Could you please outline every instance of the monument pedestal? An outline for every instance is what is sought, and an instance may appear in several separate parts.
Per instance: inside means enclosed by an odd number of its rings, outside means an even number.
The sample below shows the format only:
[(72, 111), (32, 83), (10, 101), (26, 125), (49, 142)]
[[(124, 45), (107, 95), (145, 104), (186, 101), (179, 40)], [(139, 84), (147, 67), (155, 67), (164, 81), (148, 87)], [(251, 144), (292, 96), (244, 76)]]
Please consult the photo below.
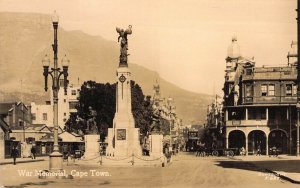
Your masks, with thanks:
[(106, 151), (106, 155), (108, 156), (121, 157), (128, 157), (133, 155), (137, 156), (141, 156), (142, 152), (139, 140), (139, 128), (109, 128), (108, 131), (108, 147)]
[(133, 155), (138, 156), (142, 156), (142, 150), (140, 145), (139, 134), (139, 128), (135, 128), (135, 124), (132, 112), (131, 103), (131, 84), (130, 80), (131, 72), (127, 66), (119, 66), (117, 70), (117, 75), (118, 79), (116, 93), (116, 111), (115, 116), (113, 122), (113, 128), (108, 128), (108, 135), (107, 139), (108, 143), (107, 153), (106, 151), (107, 156), (122, 157), (128, 157)]
[(149, 136), (150, 146), (150, 157), (159, 157), (163, 156), (163, 135), (155, 134)]
[(63, 167), (63, 155), (59, 152), (55, 151), (57, 152), (52, 152), (49, 156), (49, 161), (50, 159), (49, 166), (49, 170), (52, 172), (57, 172), (62, 171)]
[(85, 144), (85, 149), (84, 158), (87, 159), (91, 159), (100, 156), (100, 145), (99, 143), (100, 139), (100, 135), (86, 135), (84, 136)]

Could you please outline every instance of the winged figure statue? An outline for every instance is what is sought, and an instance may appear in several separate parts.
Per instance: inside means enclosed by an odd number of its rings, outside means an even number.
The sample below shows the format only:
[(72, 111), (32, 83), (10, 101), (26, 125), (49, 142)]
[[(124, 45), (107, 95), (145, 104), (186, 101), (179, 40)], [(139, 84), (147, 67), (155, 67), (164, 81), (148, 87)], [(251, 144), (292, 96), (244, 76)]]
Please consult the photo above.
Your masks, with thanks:
[(129, 24), (128, 29), (125, 30), (118, 27), (116, 27), (116, 31), (119, 33), (118, 42), (120, 42), (120, 65), (125, 66), (127, 66), (127, 56), (130, 54), (127, 54), (128, 46), (128, 42), (127, 35), (133, 34), (132, 33), (132, 28), (131, 30), (132, 26), (130, 25)]

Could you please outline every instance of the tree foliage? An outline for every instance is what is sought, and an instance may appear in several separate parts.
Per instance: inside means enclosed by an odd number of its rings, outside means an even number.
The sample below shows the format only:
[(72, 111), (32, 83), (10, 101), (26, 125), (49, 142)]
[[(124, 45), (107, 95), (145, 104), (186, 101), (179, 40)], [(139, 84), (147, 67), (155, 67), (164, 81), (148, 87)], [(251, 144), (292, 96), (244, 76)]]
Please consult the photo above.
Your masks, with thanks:
[(170, 135), (170, 125), (171, 127), (170, 121), (161, 117), (160, 120), (161, 128), (163, 135)]
[(149, 130), (149, 128), (151, 124), (152, 119), (153, 111), (151, 103), (151, 98), (152, 97), (148, 96), (145, 97), (140, 86), (133, 81), (131, 81), (132, 104), (132, 112), (135, 120), (135, 124), (137, 128), (140, 128), (140, 132), (144, 135), (146, 135)]
[[(98, 83), (91, 81), (86, 81), (81, 87), (79, 101), (78, 105), (76, 107), (78, 113), (71, 114), (69, 119), (66, 124), (65, 129), (70, 132), (84, 133), (86, 128), (86, 122), (88, 118), (89, 110), (89, 105), (97, 112), (96, 121), (98, 128), (102, 138), (106, 137), (108, 128), (111, 128), (113, 124), (113, 120), (116, 109), (116, 84), (112, 84), (106, 83), (107, 84)], [(140, 132), (144, 135), (146, 134), (149, 128), (151, 122), (152, 110), (150, 96), (145, 97), (140, 86), (133, 81), (131, 81), (132, 105), (132, 111), (135, 121), (135, 127), (140, 128)]]
[(80, 132), (85, 133), (87, 126), (86, 122), (88, 119), (89, 111), (89, 107), (90, 107), (97, 112), (96, 121), (98, 129), (102, 139), (107, 133), (107, 128), (111, 126), (112, 124), (116, 106), (115, 102), (116, 84), (111, 84), (107, 83), (105, 84), (101, 83), (97, 83), (93, 81), (86, 81), (81, 87), (78, 104), (76, 107), (78, 113), (71, 114), (69, 120), (67, 121), (65, 129), (70, 132), (73, 131), (78, 133)]

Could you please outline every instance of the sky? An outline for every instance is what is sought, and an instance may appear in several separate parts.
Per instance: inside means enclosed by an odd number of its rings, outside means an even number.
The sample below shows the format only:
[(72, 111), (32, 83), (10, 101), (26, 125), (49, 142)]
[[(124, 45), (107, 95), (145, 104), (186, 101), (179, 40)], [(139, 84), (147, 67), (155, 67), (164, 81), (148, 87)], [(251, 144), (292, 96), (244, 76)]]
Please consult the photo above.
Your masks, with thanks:
[(99, 35), (108, 40), (117, 41), (118, 34), (115, 30), (116, 26), (126, 28), (131, 24), (133, 32), (128, 38), (129, 42), (129, 62), (141, 65), (157, 72), (165, 79), (184, 89), (200, 93), (213, 94), (221, 94), (224, 81), (225, 59), (227, 55), (227, 49), (231, 42), (232, 36), (236, 36), (241, 49), (242, 57), (254, 57), (257, 66), (268, 65), (280, 65), (287, 64), (287, 55), (292, 40), (297, 40), (297, 25), (296, 20), (297, 14), (295, 10), (297, 6), (297, 0), (164, 0), (63, 0), (0, 0), (0, 12), (30, 12), (52, 14), (54, 10), (59, 14), (61, 27), (66, 30), (80, 30), (91, 35)]

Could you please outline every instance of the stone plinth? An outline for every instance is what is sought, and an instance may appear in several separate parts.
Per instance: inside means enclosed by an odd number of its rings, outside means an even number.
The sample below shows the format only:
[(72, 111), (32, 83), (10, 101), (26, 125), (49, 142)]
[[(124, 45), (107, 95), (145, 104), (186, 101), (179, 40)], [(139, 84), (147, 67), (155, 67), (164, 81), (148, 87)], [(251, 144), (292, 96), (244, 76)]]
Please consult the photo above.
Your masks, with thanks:
[(50, 159), (49, 165), (49, 169), (51, 172), (55, 172), (60, 171), (63, 169), (63, 155), (59, 152), (52, 152), (49, 156), (49, 161)]
[(108, 133), (108, 147), (106, 151), (106, 156), (125, 157), (132, 156), (132, 154), (140, 156), (142, 155), (142, 152), (139, 140), (139, 128), (109, 128)]
[(149, 137), (150, 145), (150, 157), (159, 157), (163, 156), (163, 135), (155, 134), (154, 135), (150, 135)]
[(100, 139), (100, 135), (86, 135), (84, 136), (85, 144), (85, 150), (84, 157), (85, 159), (89, 159), (97, 157), (100, 155), (100, 145), (99, 143)]

